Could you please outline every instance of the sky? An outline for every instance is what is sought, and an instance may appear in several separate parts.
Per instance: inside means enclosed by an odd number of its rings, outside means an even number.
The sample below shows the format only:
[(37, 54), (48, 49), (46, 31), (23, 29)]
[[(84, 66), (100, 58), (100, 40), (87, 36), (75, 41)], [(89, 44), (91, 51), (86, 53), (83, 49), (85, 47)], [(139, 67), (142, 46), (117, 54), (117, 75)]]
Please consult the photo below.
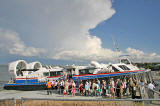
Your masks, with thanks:
[[(160, 62), (160, 51), (159, 46), (160, 36), (160, 12), (159, 14), (160, 6), (160, 0), (11, 0), (0, 0), (0, 64), (6, 64), (10, 62), (15, 60), (22, 59), (26, 60), (27, 62), (38, 61), (42, 62), (44, 64), (86, 64), (93, 60), (95, 61), (107, 63), (108, 62), (115, 62), (120, 55), (128, 55), (136, 62)], [(116, 51), (114, 44), (116, 44), (121, 51)]]

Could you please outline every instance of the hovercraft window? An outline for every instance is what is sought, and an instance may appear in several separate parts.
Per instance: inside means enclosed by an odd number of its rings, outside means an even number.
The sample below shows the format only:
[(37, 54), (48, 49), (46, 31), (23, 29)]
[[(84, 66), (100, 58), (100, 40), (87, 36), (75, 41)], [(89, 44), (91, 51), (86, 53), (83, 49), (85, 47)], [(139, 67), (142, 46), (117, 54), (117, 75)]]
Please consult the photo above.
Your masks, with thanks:
[(43, 72), (43, 76), (46, 76), (44, 77), (49, 76), (49, 72), (45, 72), (44, 74)]
[(94, 70), (92, 69), (81, 69), (83, 70), (79, 70), (79, 75), (88, 74), (93, 74)]
[(115, 71), (113, 72), (119, 72), (119, 70), (113, 66), (112, 65), (112, 69)]
[(124, 70), (130, 70), (127, 66), (123, 65), (119, 65), (120, 68)]
[(56, 76), (56, 72), (50, 72), (50, 76)]
[(57, 75), (63, 75), (63, 71), (59, 71), (58, 70)]
[(126, 64), (130, 64), (130, 62), (126, 59), (122, 59), (121, 62), (122, 63)]

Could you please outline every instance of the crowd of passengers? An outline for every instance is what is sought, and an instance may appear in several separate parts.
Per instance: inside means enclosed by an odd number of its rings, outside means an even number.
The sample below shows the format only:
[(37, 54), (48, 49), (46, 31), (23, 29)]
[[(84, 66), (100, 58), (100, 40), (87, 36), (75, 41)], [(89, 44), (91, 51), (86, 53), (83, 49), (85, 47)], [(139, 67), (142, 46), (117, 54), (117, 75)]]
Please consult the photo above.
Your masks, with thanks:
[(77, 85), (71, 78), (70, 80), (66, 79), (67, 80), (62, 80), (56, 81), (58, 80), (49, 81), (48, 79), (47, 86), (47, 93), (48, 95), (54, 93), (52, 92), (56, 90), (59, 93), (65, 95), (63, 96), (70, 95), (75, 96), (75, 93), (80, 95), (87, 96), (98, 96), (114, 98), (121, 98), (125, 96), (131, 96), (133, 100), (134, 99), (137, 98), (141, 98), (140, 92), (140, 88), (139, 88), (141, 85), (141, 94), (144, 94), (144, 88), (145, 84), (143, 80), (142, 79), (139, 83), (135, 78), (130, 78), (118, 79), (110, 78), (106, 80), (101, 80), (97, 79), (91, 80), (81, 81), (77, 82)]

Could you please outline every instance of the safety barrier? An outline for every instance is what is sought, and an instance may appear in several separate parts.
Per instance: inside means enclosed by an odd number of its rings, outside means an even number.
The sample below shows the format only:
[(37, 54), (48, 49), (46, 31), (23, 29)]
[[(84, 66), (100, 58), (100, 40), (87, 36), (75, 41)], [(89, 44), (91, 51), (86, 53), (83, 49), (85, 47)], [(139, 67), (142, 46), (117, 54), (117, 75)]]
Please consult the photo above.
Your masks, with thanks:
[(119, 105), (117, 106), (124, 106), (129, 104), (131, 106), (137, 106), (141, 105), (142, 106), (147, 106), (145, 105), (151, 106), (149, 105), (153, 106), (156, 105), (154, 106), (160, 105), (160, 99), (103, 99), (105, 98), (99, 99), (73, 99), (75, 98), (62, 99), (64, 98), (60, 99), (42, 98), (23, 98), (23, 97), (20, 99), (13, 99), (15, 98), (7, 99), (0, 99), (0, 106), (62, 106), (66, 105), (73, 106), (96, 106), (98, 105), (103, 106), (108, 105), (108, 106), (110, 105), (115, 106)]

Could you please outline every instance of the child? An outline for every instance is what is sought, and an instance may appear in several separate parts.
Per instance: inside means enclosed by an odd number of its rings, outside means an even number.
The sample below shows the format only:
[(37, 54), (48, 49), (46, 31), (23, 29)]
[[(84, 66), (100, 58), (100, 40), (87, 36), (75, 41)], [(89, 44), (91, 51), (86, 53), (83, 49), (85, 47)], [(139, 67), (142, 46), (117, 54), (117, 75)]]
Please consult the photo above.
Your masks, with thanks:
[(65, 97), (67, 93), (66, 88), (64, 88), (63, 94)]
[(79, 86), (80, 94), (83, 95), (84, 87), (83, 89), (83, 84), (82, 82)]
[(72, 96), (72, 97), (75, 96), (75, 86), (72, 86), (72, 92), (71, 90)]
[(111, 92), (111, 98), (115, 98), (115, 92), (113, 87), (110, 88)]
[(100, 86), (98, 89), (98, 90), (99, 95), (97, 96), (101, 96), (102, 90)]

